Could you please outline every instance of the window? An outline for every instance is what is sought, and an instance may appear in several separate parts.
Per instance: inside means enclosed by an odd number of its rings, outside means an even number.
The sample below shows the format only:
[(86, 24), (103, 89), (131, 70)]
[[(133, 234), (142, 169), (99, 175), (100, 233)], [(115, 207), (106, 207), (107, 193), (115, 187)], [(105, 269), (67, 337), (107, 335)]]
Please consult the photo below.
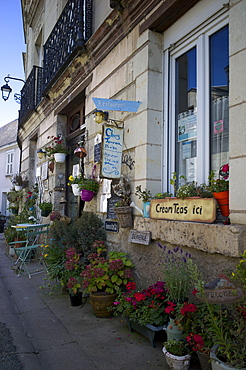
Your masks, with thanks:
[(205, 23), (202, 27), (198, 27), (197, 31), (192, 30), (187, 36), (171, 45), (165, 52), (165, 77), (169, 82), (165, 84), (164, 95), (166, 96), (164, 103), (168, 109), (163, 111), (167, 124), (165, 133), (167, 138), (166, 142), (169, 149), (165, 159), (167, 182), (170, 179), (172, 172), (177, 172), (177, 177), (184, 175), (189, 183), (193, 181), (200, 183), (206, 182), (210, 170), (214, 170), (218, 174), (219, 167), (229, 161), (229, 80), (228, 76), (229, 70), (229, 58), (228, 21), (224, 15), (220, 22), (218, 18)]
[(13, 173), (13, 168), (14, 162), (13, 164), (14, 157), (14, 153), (13, 151), (11, 152), (7, 152), (6, 155), (6, 175), (12, 175)]

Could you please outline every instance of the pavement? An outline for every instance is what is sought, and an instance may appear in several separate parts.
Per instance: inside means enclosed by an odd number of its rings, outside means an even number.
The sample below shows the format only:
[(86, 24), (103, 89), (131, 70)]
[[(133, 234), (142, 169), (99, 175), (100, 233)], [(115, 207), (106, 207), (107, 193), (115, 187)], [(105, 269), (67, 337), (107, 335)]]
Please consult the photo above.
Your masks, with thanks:
[[(152, 347), (149, 340), (137, 332), (130, 332), (127, 324), (122, 317), (102, 318), (97, 318), (94, 314), (88, 299), (84, 298), (82, 306), (75, 307), (71, 306), (69, 296), (62, 294), (62, 289), (54, 287), (47, 278), (45, 272), (33, 275), (30, 280), (25, 272), (18, 276), (12, 268), (13, 258), (8, 253), (8, 248), (5, 242), (3, 234), (0, 234), (0, 370), (78, 370), (134, 370), (138, 369), (145, 370), (163, 369), (168, 370), (162, 350), (162, 341), (156, 341), (156, 348)], [(200, 369), (196, 362), (190, 369)]]

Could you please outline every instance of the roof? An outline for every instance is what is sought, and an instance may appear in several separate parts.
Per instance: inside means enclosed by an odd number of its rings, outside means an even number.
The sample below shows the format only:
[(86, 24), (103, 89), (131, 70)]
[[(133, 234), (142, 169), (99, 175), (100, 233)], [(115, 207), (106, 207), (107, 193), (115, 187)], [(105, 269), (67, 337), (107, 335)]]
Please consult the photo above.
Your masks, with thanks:
[(18, 119), (15, 120), (1, 127), (0, 128), (0, 147), (8, 145), (15, 143), (17, 143), (17, 137), (18, 123)]

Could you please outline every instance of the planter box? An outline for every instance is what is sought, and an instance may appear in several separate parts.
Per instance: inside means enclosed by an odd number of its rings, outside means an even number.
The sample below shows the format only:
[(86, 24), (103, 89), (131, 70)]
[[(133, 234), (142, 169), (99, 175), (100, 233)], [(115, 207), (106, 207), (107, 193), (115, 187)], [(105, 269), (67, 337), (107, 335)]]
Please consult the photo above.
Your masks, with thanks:
[(155, 348), (155, 340), (157, 336), (158, 333), (160, 341), (165, 341), (166, 339), (166, 333), (164, 329), (167, 326), (165, 325), (159, 326), (157, 327), (152, 325), (146, 324), (148, 325), (140, 325), (139, 323), (132, 321), (131, 321), (127, 318), (126, 317), (126, 321), (131, 332), (134, 330), (138, 332), (150, 340), (150, 342), (153, 348)]

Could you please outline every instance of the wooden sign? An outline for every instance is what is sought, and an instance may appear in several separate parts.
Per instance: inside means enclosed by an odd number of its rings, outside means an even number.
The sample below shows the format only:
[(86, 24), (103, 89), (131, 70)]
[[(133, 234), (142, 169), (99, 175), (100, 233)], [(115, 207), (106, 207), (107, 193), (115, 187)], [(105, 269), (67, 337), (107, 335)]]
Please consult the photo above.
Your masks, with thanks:
[(185, 198), (184, 200), (176, 198), (168, 198), (164, 199), (155, 199), (151, 200), (150, 211), (150, 218), (157, 219), (171, 220), (182, 221), (190, 221), (212, 223), (216, 218), (216, 200), (213, 198)]
[(117, 221), (115, 221), (105, 220), (104, 227), (105, 231), (111, 232), (118, 233), (119, 229), (119, 225)]
[(123, 145), (123, 128), (119, 128), (111, 126), (105, 124), (104, 127), (103, 134), (102, 157), (101, 173), (101, 177), (108, 178), (120, 178), (121, 172), (122, 149)]
[(142, 231), (132, 230), (130, 231), (129, 240), (127, 241), (134, 243), (140, 244), (149, 245), (151, 238), (151, 232), (147, 231)]

